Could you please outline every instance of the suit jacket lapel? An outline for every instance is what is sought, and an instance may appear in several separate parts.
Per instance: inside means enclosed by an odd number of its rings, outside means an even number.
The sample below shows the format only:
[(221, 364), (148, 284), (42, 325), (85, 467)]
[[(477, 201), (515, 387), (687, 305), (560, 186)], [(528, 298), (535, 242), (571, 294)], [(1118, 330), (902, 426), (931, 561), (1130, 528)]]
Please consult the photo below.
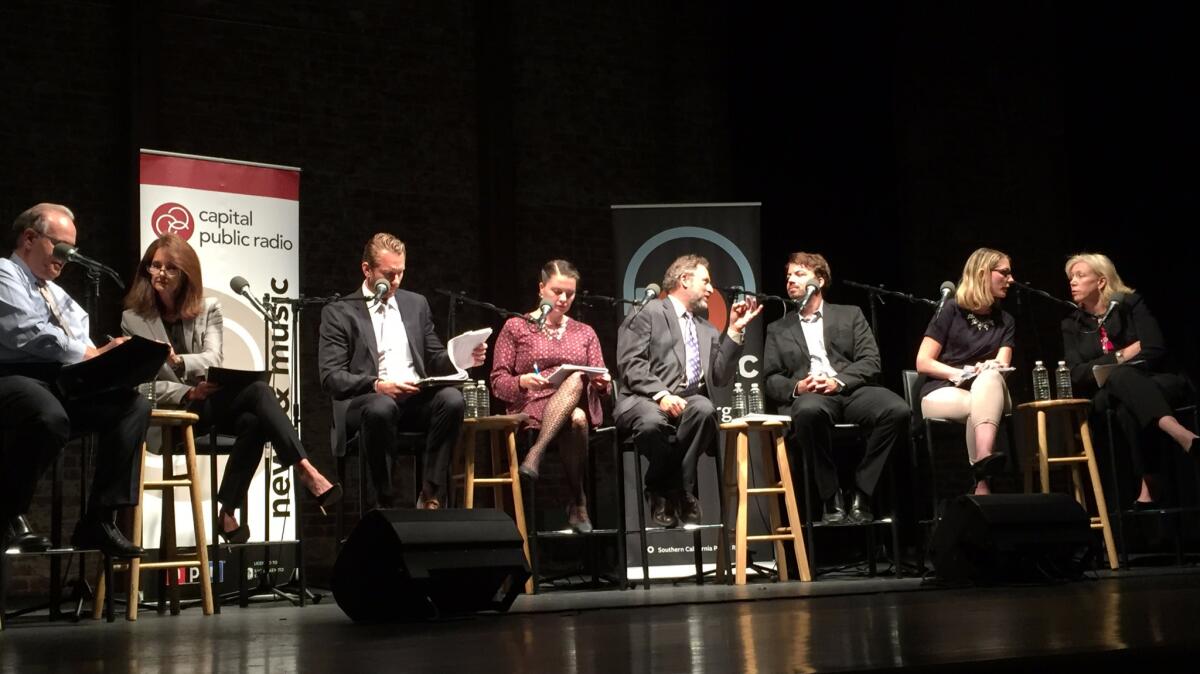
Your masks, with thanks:
[(673, 339), (673, 350), (678, 360), (686, 381), (686, 353), (683, 335), (679, 325), (679, 318), (675, 313), (675, 305), (669, 298), (665, 298), (662, 302), (663, 312)]
[(373, 324), (366, 301), (354, 301), (349, 301), (351, 309), (351, 316), (358, 324), (359, 329), (362, 334), (369, 353), (376, 368), (378, 367), (379, 355), (378, 346), (374, 332)]
[[(409, 348), (410, 355), (412, 359), (414, 369), (420, 378), (426, 376), (423, 360), (423, 350), (416, 347), (413, 335), (424, 335), (417, 317), (417, 309), (412, 306), (401, 307), (401, 315)], [(400, 299), (397, 297), (397, 306), (400, 307)]]
[[(696, 329), (700, 350), (700, 356), (702, 367), (702, 375), (708, 374), (711, 377), (711, 363), (713, 339), (707, 330), (701, 331), (702, 326), (713, 327), (706, 321), (701, 323), (699, 319), (693, 317)], [(715, 327), (711, 328), (715, 331)]]
[(197, 349), (194, 340), (197, 324), (199, 324), (200, 334), (203, 335), (207, 319), (207, 314), (203, 311), (197, 316), (197, 320), (191, 321), (186, 320), (182, 321), (183, 337), (183, 341), (191, 353), (199, 353), (202, 349)]
[(809, 367), (810, 355), (806, 340), (798, 313), (797, 317), (793, 319), (788, 314), (786, 319), (789, 321), (788, 332), (796, 343), (801, 355), (804, 368), (806, 372)]

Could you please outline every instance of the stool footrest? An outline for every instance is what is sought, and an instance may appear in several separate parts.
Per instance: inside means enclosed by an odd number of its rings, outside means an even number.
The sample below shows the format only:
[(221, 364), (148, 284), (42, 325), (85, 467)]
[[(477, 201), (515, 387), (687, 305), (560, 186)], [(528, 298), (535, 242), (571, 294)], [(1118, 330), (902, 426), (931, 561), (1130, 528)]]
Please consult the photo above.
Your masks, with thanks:
[(144, 489), (160, 489), (184, 487), (190, 487), (193, 482), (189, 479), (182, 479), (178, 480), (170, 480), (148, 481), (144, 483)]
[(178, 568), (200, 567), (200, 560), (175, 560), (173, 561), (151, 562), (144, 562), (139, 565), (141, 570), (152, 570)]
[(1051, 457), (1047, 459), (1048, 464), (1061, 464), (1080, 463), (1084, 463), (1088, 461), (1088, 457), (1084, 455), (1077, 455), (1079, 456), (1059, 457)]
[(786, 534), (749, 535), (746, 538), (747, 541), (764, 541), (787, 540), (793, 540), (798, 534), (788, 533)]
[(499, 485), (512, 484), (512, 478), (504, 477), (506, 478), (476, 478), (473, 482), (477, 485)]
[(785, 489), (782, 487), (767, 487), (765, 488), (750, 488), (746, 490), (748, 495), (762, 495), (781, 494), (785, 493)]

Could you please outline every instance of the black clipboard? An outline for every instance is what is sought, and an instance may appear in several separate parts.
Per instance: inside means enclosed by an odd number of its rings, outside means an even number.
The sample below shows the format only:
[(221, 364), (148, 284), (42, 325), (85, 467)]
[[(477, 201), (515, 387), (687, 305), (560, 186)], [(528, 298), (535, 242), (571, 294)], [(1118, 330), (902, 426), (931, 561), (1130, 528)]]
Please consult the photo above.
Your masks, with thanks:
[(134, 336), (125, 342), (93, 358), (61, 368), (56, 379), (57, 386), (65, 399), (76, 399), (114, 390), (135, 388), (139, 384), (152, 380), (168, 357), (169, 349), (168, 344)]
[(207, 372), (207, 382), (221, 386), (222, 390), (239, 390), (257, 382), (267, 382), (270, 374), (267, 370), (246, 370), (217, 367), (210, 367)]

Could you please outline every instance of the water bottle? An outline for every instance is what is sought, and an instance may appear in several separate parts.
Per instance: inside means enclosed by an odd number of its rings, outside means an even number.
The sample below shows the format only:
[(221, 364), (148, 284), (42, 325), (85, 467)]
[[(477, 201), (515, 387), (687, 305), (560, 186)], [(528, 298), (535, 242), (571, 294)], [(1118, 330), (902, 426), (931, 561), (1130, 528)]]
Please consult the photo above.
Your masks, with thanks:
[(490, 395), (484, 380), (478, 380), (475, 391), (477, 416), (482, 417), (490, 416)]
[(739, 382), (734, 384), (731, 403), (732, 404), (731, 415), (735, 420), (746, 415), (747, 411), (747, 401), (746, 394), (742, 387), (742, 384)]
[(752, 414), (764, 414), (764, 405), (762, 393), (757, 383), (752, 382), (748, 398), (748, 411)]
[(1058, 399), (1069, 399), (1074, 397), (1072, 387), (1071, 374), (1069, 369), (1064, 361), (1059, 361), (1056, 371), (1056, 391)]
[(474, 418), (478, 416), (478, 406), (476, 384), (469, 380), (463, 385), (462, 390), (465, 406), (465, 418)]
[(1038, 359), (1033, 370), (1033, 386), (1036, 401), (1051, 400), (1051, 392), (1048, 371), (1043, 362)]

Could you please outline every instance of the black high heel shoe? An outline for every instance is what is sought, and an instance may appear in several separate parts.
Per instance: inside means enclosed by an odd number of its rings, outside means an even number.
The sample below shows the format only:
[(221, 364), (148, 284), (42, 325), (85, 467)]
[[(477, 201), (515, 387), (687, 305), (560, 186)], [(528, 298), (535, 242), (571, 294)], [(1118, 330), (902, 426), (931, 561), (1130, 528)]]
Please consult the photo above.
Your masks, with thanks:
[(230, 544), (243, 544), (249, 541), (250, 535), (250, 530), (247, 524), (242, 523), (236, 528), (229, 531), (221, 530), (218, 532), (220, 537)]
[(1001, 452), (995, 452), (975, 462), (972, 466), (972, 471), (976, 482), (981, 482), (1001, 474), (1005, 466), (1006, 453)]
[(343, 489), (340, 483), (334, 483), (331, 487), (324, 492), (315, 496), (316, 503), (322, 514), (327, 516), (326, 506), (332, 506), (340, 502), (343, 496)]

